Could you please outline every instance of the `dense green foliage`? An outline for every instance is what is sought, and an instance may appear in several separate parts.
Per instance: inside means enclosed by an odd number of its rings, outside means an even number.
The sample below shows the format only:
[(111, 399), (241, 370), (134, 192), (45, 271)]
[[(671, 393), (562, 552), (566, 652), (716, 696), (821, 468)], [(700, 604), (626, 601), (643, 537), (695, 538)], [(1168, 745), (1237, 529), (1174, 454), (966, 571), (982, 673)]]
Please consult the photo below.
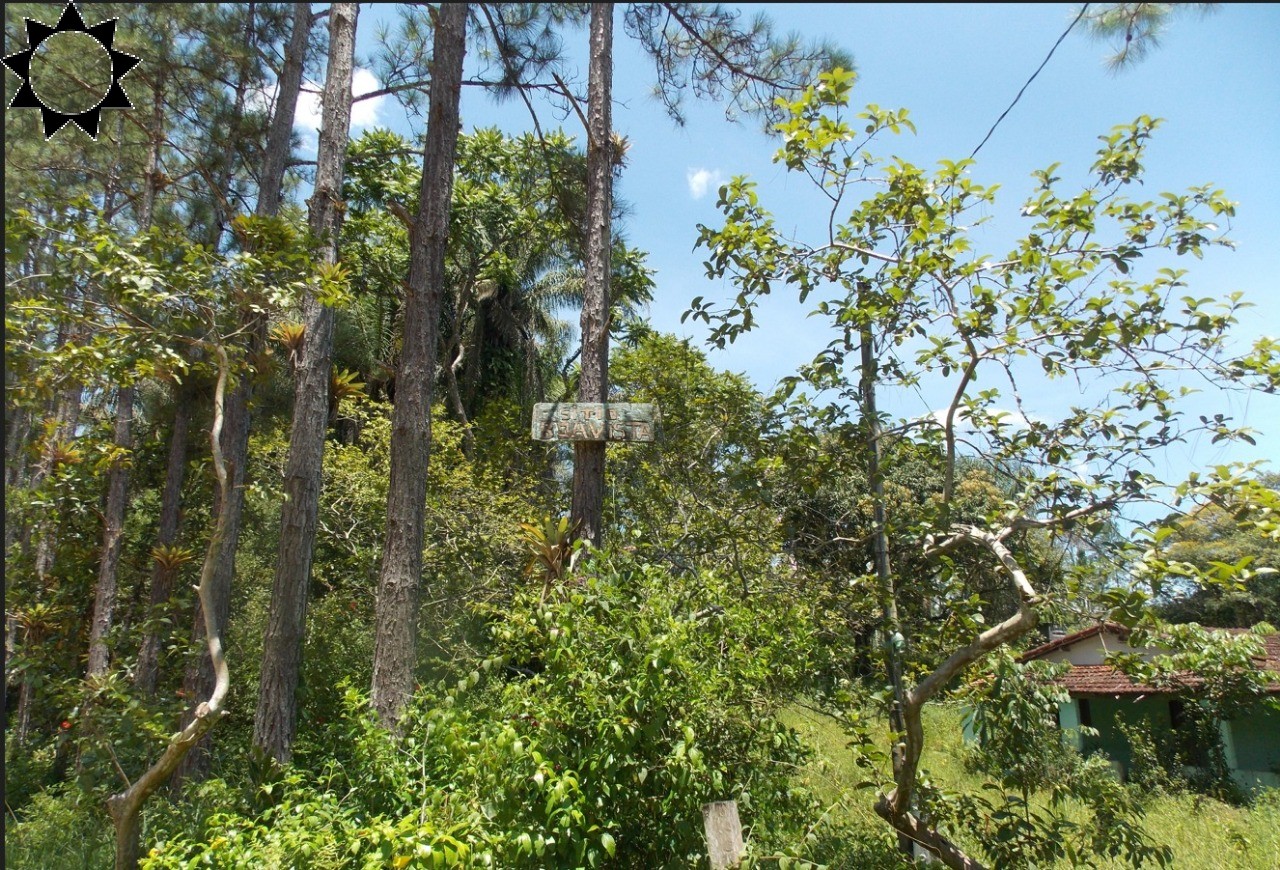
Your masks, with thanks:
[(544, 600), (541, 583), (524, 585), (501, 608), (485, 607), (488, 657), (417, 694), (398, 734), (388, 733), (369, 716), (362, 695), (349, 688), (343, 712), (321, 728), (328, 762), (319, 778), (292, 772), (256, 785), (234, 780), (221, 786), (239, 797), (228, 806), (209, 795), (210, 814), (195, 832), (176, 830), (143, 866), (182, 867), (193, 859), (231, 868), (249, 863), (285, 866), (574, 866), (677, 867), (695, 863), (702, 846), (700, 804), (719, 796), (734, 796), (763, 848), (801, 840), (812, 809), (806, 794), (791, 785), (791, 770), (808, 757), (795, 733), (777, 720), (778, 709), (803, 676), (810, 635), (804, 616), (794, 605), (775, 597), (765, 619), (713, 574), (680, 577), (643, 563), (596, 561), (587, 565), (581, 578), (555, 585)]
[[(458, 138), (438, 309), (439, 354), (419, 369), (437, 400), (412, 422), (428, 429), (422, 565), (404, 602), (415, 692), (398, 723), (369, 709), (385, 540), (406, 518), (387, 507), (406, 373), (408, 274), (425, 157), (394, 133), (369, 129), (347, 148), (339, 263), (321, 266), (298, 204), (257, 218), (274, 84), (287, 60), (310, 76), (319, 68), (306, 9), (282, 3), (101, 6), (138, 35), (137, 113), (103, 128), (103, 147), (77, 163), (75, 145), (34, 148), (32, 115), (6, 114), (6, 404), (6, 846), (12, 867), (108, 866), (113, 850), (106, 799), (137, 782), (208, 704), (200, 677), (213, 647), (230, 663), (226, 715), (144, 813), (144, 867), (704, 867), (703, 804), (735, 799), (745, 827), (748, 867), (902, 867), (892, 834), (868, 809), (957, 863), (954, 847), (1002, 867), (1170, 863), (1143, 788), (1175, 796), (1189, 786), (1233, 800), (1221, 745), (1200, 759), (1131, 722), (1136, 789), (1062, 743), (1053, 673), (1015, 661), (1042, 618), (1073, 626), (1115, 619), (1170, 651), (1164, 658), (1114, 657), (1136, 679), (1200, 696), (1190, 719), (1203, 736), (1268, 693), (1256, 635), (1222, 638), (1185, 622), (1238, 627), (1279, 618), (1280, 490), (1254, 468), (1215, 468), (1180, 484), (1157, 477), (1158, 451), (1193, 437), (1249, 441), (1228, 418), (1185, 415), (1173, 373), (1196, 367), (1223, 387), (1275, 391), (1280, 380), (1272, 343), (1233, 357), (1228, 335), (1245, 302), (1196, 298), (1175, 258), (1229, 242), (1216, 227), (1235, 207), (1212, 186), (1141, 200), (1142, 157), (1159, 123), (1147, 117), (1108, 133), (1080, 191), (1047, 167), (1022, 210), (1027, 233), (999, 258), (977, 254), (974, 230), (996, 203), (996, 186), (976, 183), (971, 160), (926, 170), (874, 152), (882, 138), (913, 127), (905, 110), (847, 111), (852, 72), (812, 73), (835, 54), (704, 4), (628, 5), (621, 21), (655, 63), (664, 105), (677, 118), (685, 85), (779, 124), (781, 165), (815, 179), (830, 236), (808, 245), (783, 237), (749, 179), (735, 178), (719, 192), (724, 226), (699, 228), (709, 276), (733, 282), (729, 300), (695, 299), (689, 314), (720, 347), (753, 328), (760, 297), (790, 286), (832, 331), (811, 361), (768, 396), (742, 375), (718, 371), (689, 339), (656, 333), (641, 316), (656, 287), (643, 253), (611, 234), (608, 400), (657, 405), (656, 440), (609, 445), (601, 547), (585, 545), (568, 516), (571, 446), (529, 439), (532, 403), (577, 399), (583, 368), (572, 324), (584, 300), (587, 166), (581, 142), (561, 131), (470, 130)], [(281, 521), (291, 452), (290, 408), (308, 337), (303, 298), (333, 310), (335, 335), (324, 445), (309, 584), (291, 761), (281, 764), (250, 747), (280, 543), (303, 533)], [(470, 8), (480, 65), (502, 94), (535, 72), (568, 118), (573, 89), (558, 77), (559, 28), (584, 19), (580, 7), (503, 4)], [(383, 81), (417, 107), (429, 64), (430, 12), (410, 8)], [(896, 421), (876, 405), (876, 389), (916, 390), (932, 378), (953, 398), (939, 411)], [(1030, 413), (1025, 384), (1052, 389), (1069, 377), (1095, 390), (1056, 420)], [(1125, 506), (1167, 497), (1183, 512), (1126, 536)], [(956, 717), (929, 705), (959, 696), (969, 702), (979, 748), (961, 752)], [(934, 778), (938, 741), (969, 766)], [(127, 470), (127, 505), (113, 530), (107, 502)], [(818, 755), (797, 722), (818, 708)], [(48, 63), (93, 71), (64, 46)], [(21, 16), (35, 5), (5, 11), (8, 35), (18, 39)], [(89, 648), (105, 650), (105, 673), (84, 669)], [(1179, 780), (1184, 761), (1204, 768), (1203, 782)], [(1261, 795), (1258, 818), (1275, 817), (1275, 796)], [(301, 53), (284, 41), (296, 16)], [(308, 179), (292, 163), (285, 189)], [(139, 678), (153, 641), (152, 681)], [(227, 550), (222, 519), (237, 516)]]
[[(1167, 520), (1166, 552), (1173, 568), (1156, 593), (1157, 604), (1165, 618), (1178, 623), (1192, 622), (1215, 627), (1249, 626), (1261, 622), (1280, 625), (1280, 541), (1257, 522), (1242, 524), (1230, 506), (1210, 504)], [(1251, 484), (1273, 493), (1280, 493), (1280, 474), (1263, 474)], [(1195, 582), (1198, 577), (1208, 577), (1218, 582)]]
[[(1093, 856), (1111, 856), (1138, 868), (1149, 862), (1168, 867), (1172, 856), (1167, 847), (1154, 846), (1139, 823), (1143, 810), (1139, 796), (1118, 783), (1108, 762), (1099, 756), (1084, 759), (1068, 743), (1055, 721), (1059, 704), (1069, 697), (1051, 681), (1066, 668), (1039, 662), (1020, 664), (1005, 654), (990, 662), (989, 673), (971, 685), (967, 697), (976, 744), (968, 759), (973, 768), (992, 779), (981, 792), (950, 796), (938, 790), (925, 798), (927, 811), (951, 824), (981, 832), (982, 850), (996, 866), (1043, 866), (1065, 859), (1075, 866), (1086, 865)], [(1070, 800), (1087, 808), (1085, 820), (1068, 812)], [(1032, 806), (1032, 796), (1040, 792), (1048, 797), (1045, 807)]]

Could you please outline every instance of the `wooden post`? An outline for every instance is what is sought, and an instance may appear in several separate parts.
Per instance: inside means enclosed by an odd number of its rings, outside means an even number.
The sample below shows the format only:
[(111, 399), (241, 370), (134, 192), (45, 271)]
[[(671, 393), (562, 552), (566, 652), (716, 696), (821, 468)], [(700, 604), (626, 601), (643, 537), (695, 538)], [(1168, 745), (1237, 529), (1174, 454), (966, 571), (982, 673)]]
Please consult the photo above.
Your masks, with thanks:
[(731, 800), (708, 803), (702, 807), (711, 870), (727, 870), (727, 868), (737, 867), (745, 851), (740, 821), (736, 801)]

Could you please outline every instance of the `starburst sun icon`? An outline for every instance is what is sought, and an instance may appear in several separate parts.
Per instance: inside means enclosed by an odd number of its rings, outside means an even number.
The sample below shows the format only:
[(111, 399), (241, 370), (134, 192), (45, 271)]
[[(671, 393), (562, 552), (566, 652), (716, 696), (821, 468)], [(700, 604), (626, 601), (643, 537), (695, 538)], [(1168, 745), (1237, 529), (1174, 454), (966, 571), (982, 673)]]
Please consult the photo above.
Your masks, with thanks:
[[(3, 58), (3, 63), (23, 80), (9, 105), (10, 109), (35, 108), (41, 110), (44, 134), (46, 141), (70, 122), (97, 141), (102, 109), (130, 109), (134, 107), (121, 84), (121, 79), (140, 63), (140, 58), (113, 48), (117, 19), (106, 20), (92, 26), (87, 26), (74, 2), (68, 2), (56, 24), (52, 26), (30, 18), (24, 18), (28, 45), (26, 49)], [(82, 33), (92, 39), (105, 51), (110, 63), (110, 85), (100, 82), (86, 83), (90, 89), (103, 85), (92, 94), (96, 102), (79, 111), (56, 104), (58, 100), (46, 91), (46, 82), (69, 77), (68, 73), (52, 69), (47, 73), (42, 71), (38, 87), (32, 83), (32, 60), (43, 60), (37, 53), (43, 44), (52, 37), (67, 33)]]

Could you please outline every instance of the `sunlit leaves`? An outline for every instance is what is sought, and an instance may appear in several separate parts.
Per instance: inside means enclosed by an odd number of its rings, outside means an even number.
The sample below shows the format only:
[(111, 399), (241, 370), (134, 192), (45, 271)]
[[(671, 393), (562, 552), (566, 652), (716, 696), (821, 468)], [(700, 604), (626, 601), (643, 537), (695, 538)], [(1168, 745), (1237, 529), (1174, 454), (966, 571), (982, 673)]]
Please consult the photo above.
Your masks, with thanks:
[[(933, 174), (896, 158), (883, 162), (865, 149), (880, 132), (911, 127), (905, 114), (870, 106), (862, 117), (867, 126), (856, 133), (844, 118), (848, 81), (824, 79), (785, 104), (790, 116), (778, 126), (784, 141), (777, 158), (813, 179), (836, 219), (829, 239), (807, 244), (783, 239), (749, 179), (734, 178), (721, 195), (722, 227), (700, 227), (699, 245), (708, 250), (707, 275), (731, 278), (739, 293), (725, 307), (701, 296), (685, 315), (710, 324), (709, 342), (722, 346), (756, 325), (752, 312), (762, 296), (793, 284), (801, 301), (818, 292), (814, 315), (829, 320), (838, 335), (799, 378), (831, 402), (856, 399), (846, 350), (859, 345), (859, 330), (872, 323), (882, 384), (912, 386), (927, 376), (959, 381), (950, 419), (964, 419), (969, 442), (994, 462), (1029, 463), (1041, 475), (1085, 458), (1092, 464), (1107, 455), (1117, 475), (1094, 479), (1091, 492), (1071, 495), (1101, 502), (1117, 492), (1137, 496), (1129, 473), (1147, 452), (1201, 430), (1217, 440), (1251, 440), (1251, 434), (1225, 417), (1187, 418), (1176, 409), (1189, 387), (1174, 381), (1184, 372), (1201, 372), (1221, 384), (1274, 389), (1275, 377), (1264, 342), (1253, 356), (1231, 359), (1225, 340), (1244, 304), (1237, 295), (1221, 301), (1186, 295), (1184, 272), (1165, 266), (1163, 254), (1201, 256), (1208, 247), (1229, 244), (1217, 222), (1235, 212), (1221, 190), (1206, 186), (1139, 202), (1125, 198), (1125, 190), (1141, 179), (1144, 152), (1159, 121), (1145, 115), (1102, 136), (1092, 184), (1065, 194), (1059, 165), (1035, 173), (1040, 187), (1021, 209), (1032, 230), (1009, 253), (997, 258), (978, 252), (972, 230), (995, 201), (996, 187), (976, 185), (969, 177), (973, 161), (941, 161)], [(1052, 381), (1068, 378), (1111, 395), (1053, 421), (1033, 420), (1019, 405), (1036, 370)], [(1039, 485), (1028, 493), (1028, 505), (1047, 491)], [(1158, 259), (1149, 276), (1139, 275), (1148, 259)]]

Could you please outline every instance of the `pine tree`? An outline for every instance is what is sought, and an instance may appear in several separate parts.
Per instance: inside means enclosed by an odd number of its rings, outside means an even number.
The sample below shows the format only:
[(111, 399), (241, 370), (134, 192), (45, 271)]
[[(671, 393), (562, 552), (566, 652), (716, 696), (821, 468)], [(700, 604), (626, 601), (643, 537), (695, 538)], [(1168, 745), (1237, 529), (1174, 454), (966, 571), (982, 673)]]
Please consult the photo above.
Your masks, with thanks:
[(391, 463), (386, 532), (378, 589), (371, 701), (384, 724), (394, 724), (412, 690), (415, 647), (417, 592), (421, 572), (427, 475), (431, 438), (431, 408), (433, 399), (441, 300), (445, 281), (445, 258), (459, 118), (459, 107), (468, 5), (443, 3), (436, 15), (428, 123), (419, 201), (410, 234), (410, 264), (404, 307), (403, 349), (396, 379), (396, 393), (392, 421)]
[[(295, 396), (279, 543), (254, 724), (254, 745), (281, 762), (290, 760), (297, 719), (296, 695), (300, 670), (308, 589), (323, 471), (322, 461), (328, 417), (329, 388), (334, 326), (334, 308), (311, 291), (303, 298), (304, 329), (301, 354), (295, 370)], [(330, 267), (338, 261), (338, 238), (343, 207), (340, 197), (350, 122), (355, 39), (358, 3), (333, 3), (329, 10), (330, 51), (323, 98), (323, 119), (318, 148), (316, 181), (309, 205), (309, 227), (319, 244), (319, 262)]]

